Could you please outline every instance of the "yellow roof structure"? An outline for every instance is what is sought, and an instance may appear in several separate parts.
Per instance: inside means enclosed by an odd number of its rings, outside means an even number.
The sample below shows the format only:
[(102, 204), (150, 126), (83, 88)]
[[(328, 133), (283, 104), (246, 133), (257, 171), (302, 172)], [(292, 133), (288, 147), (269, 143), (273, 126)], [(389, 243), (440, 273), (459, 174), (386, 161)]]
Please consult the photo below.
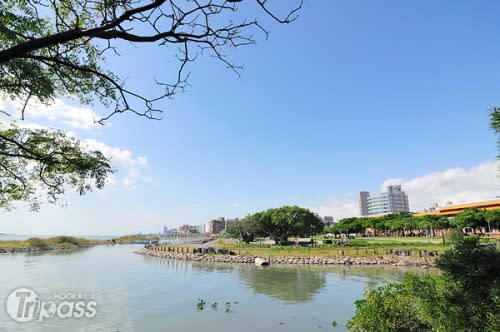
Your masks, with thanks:
[(500, 199), (494, 199), (496, 200), (491, 200), (478, 202), (474, 202), (454, 205), (444, 207), (440, 207), (437, 211), (427, 212), (419, 212), (415, 214), (415, 216), (438, 215), (449, 216), (456, 215), (462, 212), (467, 209), (469, 209), (492, 210), (500, 209)]

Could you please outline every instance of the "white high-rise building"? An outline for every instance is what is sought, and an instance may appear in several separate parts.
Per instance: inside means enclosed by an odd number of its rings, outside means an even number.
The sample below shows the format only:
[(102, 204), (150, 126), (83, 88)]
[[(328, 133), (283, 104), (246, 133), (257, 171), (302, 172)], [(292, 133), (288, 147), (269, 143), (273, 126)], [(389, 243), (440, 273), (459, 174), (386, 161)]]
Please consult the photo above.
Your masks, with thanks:
[(371, 197), (368, 192), (360, 192), (359, 197), (359, 203), (360, 215), (364, 216), (396, 213), (403, 212), (409, 212), (409, 208), (408, 197), (405, 192), (401, 190), (401, 185), (389, 185), (386, 192), (379, 195)]
[(359, 193), (359, 211), (361, 216), (365, 216), (368, 215), (368, 199), (370, 196), (369, 192), (363, 191)]

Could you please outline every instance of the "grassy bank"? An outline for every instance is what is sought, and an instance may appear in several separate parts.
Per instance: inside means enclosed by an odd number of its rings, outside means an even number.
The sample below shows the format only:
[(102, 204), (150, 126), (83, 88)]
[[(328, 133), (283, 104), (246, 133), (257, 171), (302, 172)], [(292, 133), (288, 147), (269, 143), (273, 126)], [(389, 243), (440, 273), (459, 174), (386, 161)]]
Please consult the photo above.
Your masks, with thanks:
[[(350, 239), (348, 244), (337, 246), (334, 239), (334, 244), (323, 244), (323, 239), (316, 239), (316, 246), (312, 247), (292, 246), (279, 246), (275, 245), (254, 243), (248, 244), (239, 242), (233, 243), (227, 243), (220, 239), (216, 244), (217, 247), (229, 249), (240, 255), (249, 255), (275, 257), (285, 256), (296, 257), (327, 257), (350, 256), (362, 257), (379, 256), (392, 256), (396, 254), (396, 251), (405, 251), (405, 255), (420, 256), (424, 256), (430, 252), (440, 254), (452, 248), (452, 241), (443, 242), (442, 238), (382, 238), (366, 238)], [(494, 240), (483, 239), (482, 242), (494, 242)]]
[(24, 240), (0, 240), (0, 250), (8, 251), (17, 250), (22, 251), (31, 249), (38, 250), (59, 249), (75, 247), (82, 247), (100, 244), (125, 244), (144, 241), (158, 240), (157, 236), (126, 235), (109, 240), (92, 240), (83, 238), (68, 236), (56, 236), (48, 238), (42, 238), (34, 237)]
[(0, 249), (32, 249), (30, 248), (39, 249), (45, 249), (56, 248), (71, 247), (88, 246), (100, 243), (100, 241), (91, 240), (87, 239), (68, 236), (57, 236), (44, 239), (35, 237), (24, 240), (12, 240), (0, 241)]
[(127, 235), (116, 238), (114, 238), (110, 241), (120, 243), (128, 243), (146, 241), (158, 241), (160, 237), (156, 236), (152, 236), (136, 235)]

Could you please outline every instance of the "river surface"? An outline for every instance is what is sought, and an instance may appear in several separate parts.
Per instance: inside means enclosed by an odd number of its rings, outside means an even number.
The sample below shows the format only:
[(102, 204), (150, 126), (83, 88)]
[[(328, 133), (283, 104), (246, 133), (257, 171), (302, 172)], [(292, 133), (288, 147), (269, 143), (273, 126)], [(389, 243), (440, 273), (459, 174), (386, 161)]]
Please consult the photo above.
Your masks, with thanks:
[[(221, 264), (185, 262), (133, 254), (140, 246), (129, 245), (119, 246), (103, 245), (86, 249), (30, 254), (0, 254), (0, 332), (15, 331), (138, 331), (226, 332), (307, 331), (317, 330), (346, 331), (344, 325), (354, 312), (354, 302), (362, 297), (364, 289), (375, 287), (387, 281), (399, 281), (407, 270), (425, 274), (421, 268), (415, 270), (391, 267), (327, 266), (274, 266), (262, 268), (247, 264)], [(95, 307), (95, 316), (90, 309), (85, 311), (91, 318), (60, 317), (58, 313), (39, 322), (39, 314), (33, 314), (33, 322), (17, 322), (7, 313), (13, 302), (6, 303), (10, 294), (21, 286), (35, 292), (39, 302), (56, 302), (56, 308), (61, 310), (62, 316), (72, 309), (57, 307), (69, 297), (69, 302), (82, 301), (87, 305), (93, 300)], [(197, 306), (201, 299), (206, 303), (202, 308)], [(338, 325), (334, 328), (331, 323), (335, 320)]]

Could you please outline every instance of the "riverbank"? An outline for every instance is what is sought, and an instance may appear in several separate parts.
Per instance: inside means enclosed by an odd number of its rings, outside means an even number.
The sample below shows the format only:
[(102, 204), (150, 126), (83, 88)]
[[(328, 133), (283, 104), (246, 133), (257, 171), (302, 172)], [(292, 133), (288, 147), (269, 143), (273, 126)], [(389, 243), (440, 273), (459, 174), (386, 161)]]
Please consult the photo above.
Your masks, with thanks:
[(252, 264), (255, 262), (255, 258), (262, 257), (269, 261), (271, 265), (276, 264), (302, 265), (306, 264), (315, 265), (383, 265), (420, 267), (424, 268), (434, 266), (434, 260), (425, 257), (421, 258), (417, 257), (402, 257), (388, 256), (364, 257), (360, 256), (324, 257), (295, 257), (289, 256), (271, 257), (247, 255), (232, 255), (197, 253), (181, 252), (152, 250), (148, 248), (142, 248), (135, 251), (137, 254), (177, 260), (216, 263), (229, 263)]
[(0, 254), (6, 254), (25, 253), (40, 252), (56, 250), (66, 250), (82, 248), (88, 248), (94, 246), (98, 244), (80, 245), (76, 245), (67, 244), (58, 246), (39, 247), (17, 248), (4, 248), (0, 247)]
[(64, 250), (81, 248), (85, 248), (101, 244), (110, 243), (105, 240), (93, 240), (68, 236), (54, 236), (56, 237), (42, 238), (34, 237), (24, 240), (12, 240), (0, 241), (0, 253), (18, 253), (37, 252), (55, 250)]
[(0, 254), (4, 253), (19, 253), (38, 252), (54, 250), (64, 250), (91, 247), (97, 245), (116, 244), (120, 245), (154, 243), (158, 242), (158, 236), (129, 235), (108, 239), (91, 239), (68, 236), (55, 236), (46, 238), (38, 237), (33, 237), (22, 240), (0, 240)]

